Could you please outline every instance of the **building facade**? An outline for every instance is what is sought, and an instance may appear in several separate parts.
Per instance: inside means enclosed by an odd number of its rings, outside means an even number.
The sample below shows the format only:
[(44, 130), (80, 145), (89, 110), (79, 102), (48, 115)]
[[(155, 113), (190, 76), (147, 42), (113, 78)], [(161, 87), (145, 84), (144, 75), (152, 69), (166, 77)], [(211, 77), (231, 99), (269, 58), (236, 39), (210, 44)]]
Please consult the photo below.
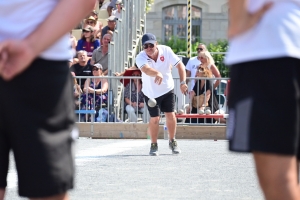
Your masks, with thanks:
[[(207, 44), (211, 42), (215, 42), (220, 39), (227, 39), (228, 19), (228, 7), (227, 0), (190, 0), (192, 5), (191, 14), (191, 36), (192, 43), (201, 41)], [(187, 39), (187, 19), (188, 15), (187, 10), (187, 4), (188, 0), (155, 0), (151, 7), (151, 9), (146, 15), (146, 31), (155, 34), (160, 42), (164, 43), (173, 36), (176, 36), (183, 39)]]

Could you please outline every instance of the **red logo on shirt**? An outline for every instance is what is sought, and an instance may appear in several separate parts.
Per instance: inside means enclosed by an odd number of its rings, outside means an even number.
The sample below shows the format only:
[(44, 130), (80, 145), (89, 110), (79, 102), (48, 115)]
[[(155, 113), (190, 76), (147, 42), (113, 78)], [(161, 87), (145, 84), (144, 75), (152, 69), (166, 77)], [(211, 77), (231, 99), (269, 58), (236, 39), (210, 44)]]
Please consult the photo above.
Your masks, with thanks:
[(164, 56), (161, 56), (160, 59), (163, 63), (164, 60)]

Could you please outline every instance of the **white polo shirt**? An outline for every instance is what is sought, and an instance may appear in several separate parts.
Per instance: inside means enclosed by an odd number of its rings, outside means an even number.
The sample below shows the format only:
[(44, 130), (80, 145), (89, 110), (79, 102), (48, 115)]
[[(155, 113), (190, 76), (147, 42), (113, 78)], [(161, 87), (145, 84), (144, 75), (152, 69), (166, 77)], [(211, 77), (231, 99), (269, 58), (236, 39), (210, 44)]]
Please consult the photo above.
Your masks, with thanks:
[(248, 10), (251, 14), (256, 11), (268, 2), (273, 2), (272, 7), (265, 13), (260, 21), (252, 28), (246, 32), (233, 38), (229, 42), (229, 50), (225, 60), (226, 64), (234, 64), (256, 60), (265, 59), (269, 59), (279, 57), (292, 57), (300, 59), (300, 30), (299, 26), (300, 22), (300, 0), (248, 0)]
[(142, 73), (142, 77), (143, 85), (142, 91), (147, 97), (152, 98), (156, 98), (161, 96), (167, 93), (173, 89), (174, 89), (174, 81), (172, 75), (172, 67), (176, 67), (177, 66), (179, 62), (181, 62), (180, 58), (176, 55), (174, 53), (170, 47), (163, 45), (157, 45), (157, 46), (159, 53), (157, 60), (158, 61), (155, 61), (148, 57), (145, 51), (142, 51), (137, 55), (136, 60), (137, 67), (141, 69), (146, 65), (147, 65), (162, 73), (163, 78), (162, 83), (159, 85), (154, 82), (155, 78)]
[[(54, 8), (60, 0), (42, 0), (44, 1), (36, 0), (0, 0), (0, 38), (0, 42), (9, 39), (24, 39), (33, 32), (45, 19)], [(72, 56), (71, 44), (69, 38), (68, 34), (64, 36), (54, 44), (46, 50), (40, 54), (40, 57), (45, 59), (52, 60), (69, 60)], [(47, 35), (42, 38), (47, 41)], [(55, 29), (55, 23), (52, 28)], [(37, 40), (36, 43), (41, 42)]]
[[(197, 57), (197, 56), (190, 58), (186, 66), (186, 70), (190, 71), (191, 73), (191, 74), (190, 78), (195, 78), (196, 74), (197, 68), (201, 63), (201, 62)], [(189, 90), (190, 92), (193, 88), (195, 83), (195, 79), (190, 79), (189, 83)]]

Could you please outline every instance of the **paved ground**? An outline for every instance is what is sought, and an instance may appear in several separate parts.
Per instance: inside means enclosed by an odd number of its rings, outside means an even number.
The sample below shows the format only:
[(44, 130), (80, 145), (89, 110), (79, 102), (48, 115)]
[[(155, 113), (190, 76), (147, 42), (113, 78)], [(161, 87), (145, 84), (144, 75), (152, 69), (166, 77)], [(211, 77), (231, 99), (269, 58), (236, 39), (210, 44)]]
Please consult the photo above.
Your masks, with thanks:
[[(71, 200), (126, 199), (187, 199), (220, 200), (234, 200), (238, 199), (249, 200), (259, 200), (263, 198), (259, 188), (255, 174), (252, 158), (249, 154), (238, 154), (232, 153), (227, 150), (228, 141), (198, 140), (177, 140), (182, 150), (182, 154), (173, 156), (168, 148), (167, 140), (159, 140), (158, 144), (159, 148), (160, 156), (156, 157), (148, 156), (150, 144), (150, 140), (96, 140), (81, 138), (77, 142), (76, 165), (76, 187), (70, 194)], [(10, 165), (8, 180), (7, 200), (22, 199), (18, 197), (17, 192), (16, 170)]]

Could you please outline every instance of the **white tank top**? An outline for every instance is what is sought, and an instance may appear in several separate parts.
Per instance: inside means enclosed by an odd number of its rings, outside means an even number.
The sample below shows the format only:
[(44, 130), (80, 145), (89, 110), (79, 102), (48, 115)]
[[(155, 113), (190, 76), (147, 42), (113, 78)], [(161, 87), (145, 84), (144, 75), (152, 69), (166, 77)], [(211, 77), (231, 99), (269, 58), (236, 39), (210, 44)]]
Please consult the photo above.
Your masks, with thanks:
[(244, 33), (230, 40), (228, 53), (225, 59), (225, 63), (229, 65), (239, 63), (262, 59), (268, 59), (278, 57), (289, 57), (300, 58), (300, 29), (298, 26), (300, 23), (300, 0), (248, 0), (248, 12), (255, 12), (267, 2), (273, 2), (273, 6), (265, 14), (256, 26)]
[[(23, 39), (27, 37), (37, 26), (44, 21), (44, 20), (53, 9), (60, 0), (0, 0), (0, 42), (9, 39)], [(45, 59), (52, 60), (68, 60), (72, 55), (71, 50), (71, 46), (68, 35), (66, 34), (52, 46), (40, 54), (40, 57)], [(42, 38), (47, 40), (47, 34)], [(55, 23), (52, 28), (55, 29)], [(39, 42), (38, 40), (35, 42)]]

